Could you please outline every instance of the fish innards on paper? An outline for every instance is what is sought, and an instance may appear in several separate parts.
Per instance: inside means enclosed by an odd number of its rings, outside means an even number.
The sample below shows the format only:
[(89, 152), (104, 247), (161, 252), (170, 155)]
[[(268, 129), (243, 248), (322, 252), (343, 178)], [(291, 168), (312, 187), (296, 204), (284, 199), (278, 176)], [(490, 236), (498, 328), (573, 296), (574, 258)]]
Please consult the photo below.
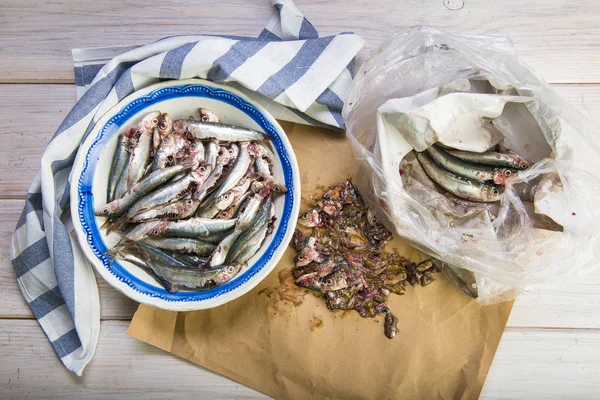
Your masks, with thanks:
[(182, 290), (204, 290), (230, 282), (258, 251), (268, 235), (272, 232), (275, 219), (273, 196), (287, 192), (287, 188), (272, 175), (272, 154), (267, 143), (270, 138), (263, 133), (244, 127), (222, 124), (214, 113), (205, 109), (199, 109), (200, 119), (172, 120), (168, 114), (155, 111), (144, 116), (140, 123), (119, 135), (109, 174), (106, 203), (96, 210), (96, 216), (107, 218), (103, 226), (108, 233), (117, 232), (123, 237), (107, 254), (112, 258), (126, 261), (141, 268), (171, 292)]
[(316, 203), (316, 207), (307, 211), (300, 216), (298, 223), (303, 230), (296, 229), (291, 245), (297, 252), (292, 272), (296, 285), (321, 293), (329, 310), (355, 310), (363, 317), (372, 318), (384, 313), (384, 335), (392, 339), (398, 331), (398, 319), (387, 306), (388, 297), (392, 294), (404, 295), (408, 286), (426, 286), (434, 280), (432, 274), (438, 271), (430, 259), (416, 265), (395, 252), (384, 251), (385, 243), (391, 239), (391, 235), (367, 206), (350, 180), (342, 184), (331, 186)]

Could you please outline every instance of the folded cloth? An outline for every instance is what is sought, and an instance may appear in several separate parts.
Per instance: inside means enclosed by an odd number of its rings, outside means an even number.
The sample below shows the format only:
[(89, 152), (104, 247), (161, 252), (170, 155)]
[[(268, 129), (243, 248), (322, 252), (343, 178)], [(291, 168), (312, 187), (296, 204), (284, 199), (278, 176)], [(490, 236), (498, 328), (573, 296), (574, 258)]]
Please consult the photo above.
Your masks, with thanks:
[(22, 293), (65, 367), (79, 376), (94, 354), (99, 334), (100, 322), (99, 296), (94, 274), (74, 235), (69, 208), (69, 175), (80, 144), (102, 116), (123, 98), (144, 87), (168, 79), (202, 78), (233, 85), (264, 106), (278, 119), (344, 129), (341, 111), (352, 76), (355, 57), (364, 42), (359, 36), (349, 33), (321, 38), (291, 0), (272, 0), (276, 13), (258, 38), (215, 36), (181, 36), (165, 38), (148, 45), (110, 48), (73, 50), (76, 82), (79, 100), (55, 133), (42, 157), (40, 170), (28, 192), (25, 205), (12, 239), (12, 261)]

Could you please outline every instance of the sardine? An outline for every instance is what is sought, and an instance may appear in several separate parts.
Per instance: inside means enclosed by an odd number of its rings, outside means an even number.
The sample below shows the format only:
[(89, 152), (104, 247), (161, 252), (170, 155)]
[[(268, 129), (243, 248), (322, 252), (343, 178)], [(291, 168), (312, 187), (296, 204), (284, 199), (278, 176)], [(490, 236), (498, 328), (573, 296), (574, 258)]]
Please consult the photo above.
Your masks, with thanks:
[(297, 254), (295, 258), (295, 266), (300, 267), (307, 265), (312, 262), (319, 259), (320, 255), (318, 248), (318, 243), (316, 237), (309, 237), (304, 245)]
[[(235, 261), (243, 264), (257, 252), (265, 237), (268, 227), (269, 217), (272, 200), (269, 195), (261, 205), (258, 213), (252, 225), (242, 233), (232, 246), (226, 257), (225, 262)], [(254, 252), (249, 251), (248, 248), (252, 248)]]
[(183, 199), (175, 202), (169, 203), (137, 214), (130, 219), (130, 222), (139, 222), (158, 219), (163, 220), (163, 219), (170, 220), (179, 220), (187, 218), (194, 214), (200, 202), (194, 199)]
[(219, 148), (218, 141), (214, 140), (210, 140), (206, 146), (205, 155), (205, 159), (207, 164), (211, 165), (213, 169), (214, 170), (216, 166), (217, 158), (219, 154)]
[(202, 241), (202, 240), (190, 238), (151, 238), (150, 237), (143, 239), (143, 242), (157, 248), (179, 252), (196, 254), (202, 256), (210, 255), (214, 251), (216, 247), (214, 244)]
[(209, 264), (212, 266), (217, 266), (222, 265), (225, 261), (227, 254), (235, 242), (244, 231), (250, 227), (259, 211), (261, 204), (270, 192), (267, 190), (256, 194), (248, 200), (236, 221), (236, 225), (232, 233), (221, 241), (209, 259)]
[(192, 167), (188, 164), (180, 164), (178, 165), (153, 172), (134, 185), (125, 193), (120, 197), (115, 200), (96, 210), (95, 214), (99, 216), (114, 217), (118, 217), (124, 214), (135, 202), (162, 185), (174, 176), (182, 172), (189, 171)]
[(218, 197), (224, 194), (237, 185), (237, 184), (247, 172), (253, 161), (254, 156), (250, 153), (254, 151), (254, 145), (249, 142), (242, 142), (239, 146), (239, 154), (235, 160), (233, 166), (220, 186), (215, 190), (215, 197)]
[(481, 153), (451, 149), (447, 149), (448, 153), (456, 157), (466, 161), (483, 164), (503, 167), (514, 168), (520, 170), (529, 169), (530, 163), (522, 157), (511, 151), (507, 153), (500, 153), (489, 151)]
[(129, 161), (129, 156), (127, 138), (120, 134), (117, 139), (117, 144), (115, 152), (113, 156), (109, 177), (107, 196), (107, 202), (113, 201), (116, 197), (115, 193), (116, 193), (117, 186)]
[(137, 224), (136, 224), (129, 230), (125, 234), (122, 240), (125, 239), (129, 239), (133, 241), (140, 241), (149, 235), (150, 232), (158, 225), (160, 221), (149, 221)]
[(177, 181), (169, 183), (137, 200), (129, 209), (127, 212), (128, 219), (132, 219), (136, 214), (150, 209), (179, 199), (189, 193), (195, 193), (196, 189), (202, 185), (211, 171), (210, 166), (204, 165), (191, 172), (183, 178)]
[(162, 169), (170, 165), (173, 165), (177, 160), (178, 155), (184, 153), (189, 144), (188, 140), (182, 135), (170, 133), (164, 137), (154, 157), (152, 168), (154, 170)]
[(174, 124), (174, 129), (178, 132), (186, 132), (196, 139), (211, 139), (213, 138), (221, 141), (234, 142), (271, 139), (270, 136), (255, 130), (237, 126), (211, 122), (178, 120)]
[(430, 159), (429, 157), (422, 153), (416, 153), (417, 158), (430, 178), (447, 191), (461, 198), (472, 201), (481, 202), (490, 202), (499, 201), (502, 196), (502, 188), (489, 184), (484, 183), (460, 176), (441, 168)]
[(268, 223), (264, 223), (260, 228), (254, 235), (250, 236), (246, 243), (244, 247), (242, 247), (238, 255), (233, 258), (234, 262), (244, 265), (258, 252), (264, 241), (267, 235), (268, 229)]
[(442, 167), (456, 174), (475, 180), (484, 182), (487, 181), (492, 181), (496, 184), (505, 184), (508, 179), (513, 175), (513, 171), (509, 168), (496, 168), (485, 165), (469, 163), (462, 160), (447, 153), (442, 149), (434, 145), (429, 147), (426, 151), (430, 158)]
[(128, 187), (130, 187), (141, 179), (146, 171), (146, 168), (149, 162), (152, 143), (152, 136), (153, 130), (157, 123), (160, 112), (156, 111), (149, 114), (143, 119), (140, 125), (140, 135), (137, 144), (130, 155), (129, 164), (126, 177)]
[(195, 217), (186, 220), (174, 221), (163, 221), (152, 230), (151, 235), (156, 236), (186, 237), (203, 239), (204, 237), (208, 237), (217, 233), (225, 231), (235, 227), (236, 223), (236, 219), (230, 219), (226, 220), (222, 219), (208, 219)]
[(167, 251), (154, 247), (146, 243), (142, 242), (135, 243), (142, 248), (147, 252), (159, 262), (163, 265), (172, 266), (183, 267), (188, 268), (195, 267), (195, 265), (189, 263), (179, 259), (173, 256)]

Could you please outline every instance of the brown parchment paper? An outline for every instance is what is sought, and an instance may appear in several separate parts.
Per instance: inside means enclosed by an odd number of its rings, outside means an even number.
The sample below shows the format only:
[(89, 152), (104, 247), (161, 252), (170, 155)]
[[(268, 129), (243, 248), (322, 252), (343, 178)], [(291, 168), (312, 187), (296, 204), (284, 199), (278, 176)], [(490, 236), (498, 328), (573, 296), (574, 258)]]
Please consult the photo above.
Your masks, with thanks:
[[(328, 312), (323, 300), (294, 287), (287, 272), (293, 265), (294, 251), (290, 247), (272, 273), (252, 291), (238, 299), (215, 309), (183, 313), (170, 312), (143, 305), (139, 307), (127, 332), (131, 336), (184, 358), (276, 398), (290, 399), (474, 399), (479, 395), (512, 307), (512, 302), (483, 307), (457, 289), (440, 273), (435, 275), (436, 279), (430, 286), (409, 289), (404, 296), (390, 295), (389, 307), (400, 320), (397, 337), (390, 341), (383, 335), (383, 318), (363, 319), (355, 312)], [(356, 173), (356, 166), (345, 134), (288, 123), (281, 123), (293, 145), (300, 166), (303, 200), (314, 193), (319, 185), (326, 186), (340, 182)], [(426, 258), (423, 254), (413, 249), (400, 239), (396, 239), (390, 244), (407, 257), (416, 261)]]

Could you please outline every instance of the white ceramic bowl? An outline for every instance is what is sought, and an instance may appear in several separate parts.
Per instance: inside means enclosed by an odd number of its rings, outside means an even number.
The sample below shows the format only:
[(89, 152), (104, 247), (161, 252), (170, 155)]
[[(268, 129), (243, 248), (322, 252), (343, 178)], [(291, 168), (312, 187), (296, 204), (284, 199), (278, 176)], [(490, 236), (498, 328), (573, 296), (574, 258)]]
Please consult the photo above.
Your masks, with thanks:
[[(76, 234), (86, 256), (101, 276), (111, 285), (135, 301), (169, 310), (184, 311), (211, 308), (225, 303), (241, 296), (253, 288), (271, 272), (283, 254), (293, 234), (300, 205), (300, 182), (297, 162), (292, 148), (282, 128), (268, 112), (234, 89), (202, 80), (185, 80), (160, 83), (139, 91), (127, 97), (105, 114), (88, 136), (78, 152), (71, 176), (71, 210)], [(226, 284), (204, 291), (184, 291), (170, 293), (151, 277), (139, 268), (126, 262), (116, 261), (111, 263), (105, 252), (117, 242), (119, 237), (114, 234), (107, 235), (100, 227), (104, 221), (103, 217), (94, 217), (94, 209), (105, 203), (109, 170), (117, 141), (117, 133), (127, 130), (138, 122), (145, 113), (156, 110), (167, 112), (174, 119), (187, 118), (191, 115), (197, 115), (199, 107), (207, 108), (217, 114), (222, 122), (252, 128), (272, 135), (271, 149), (275, 155), (273, 162), (273, 174), (289, 188), (288, 194), (274, 196), (277, 219), (273, 233), (266, 239), (261, 248), (236, 277)]]

